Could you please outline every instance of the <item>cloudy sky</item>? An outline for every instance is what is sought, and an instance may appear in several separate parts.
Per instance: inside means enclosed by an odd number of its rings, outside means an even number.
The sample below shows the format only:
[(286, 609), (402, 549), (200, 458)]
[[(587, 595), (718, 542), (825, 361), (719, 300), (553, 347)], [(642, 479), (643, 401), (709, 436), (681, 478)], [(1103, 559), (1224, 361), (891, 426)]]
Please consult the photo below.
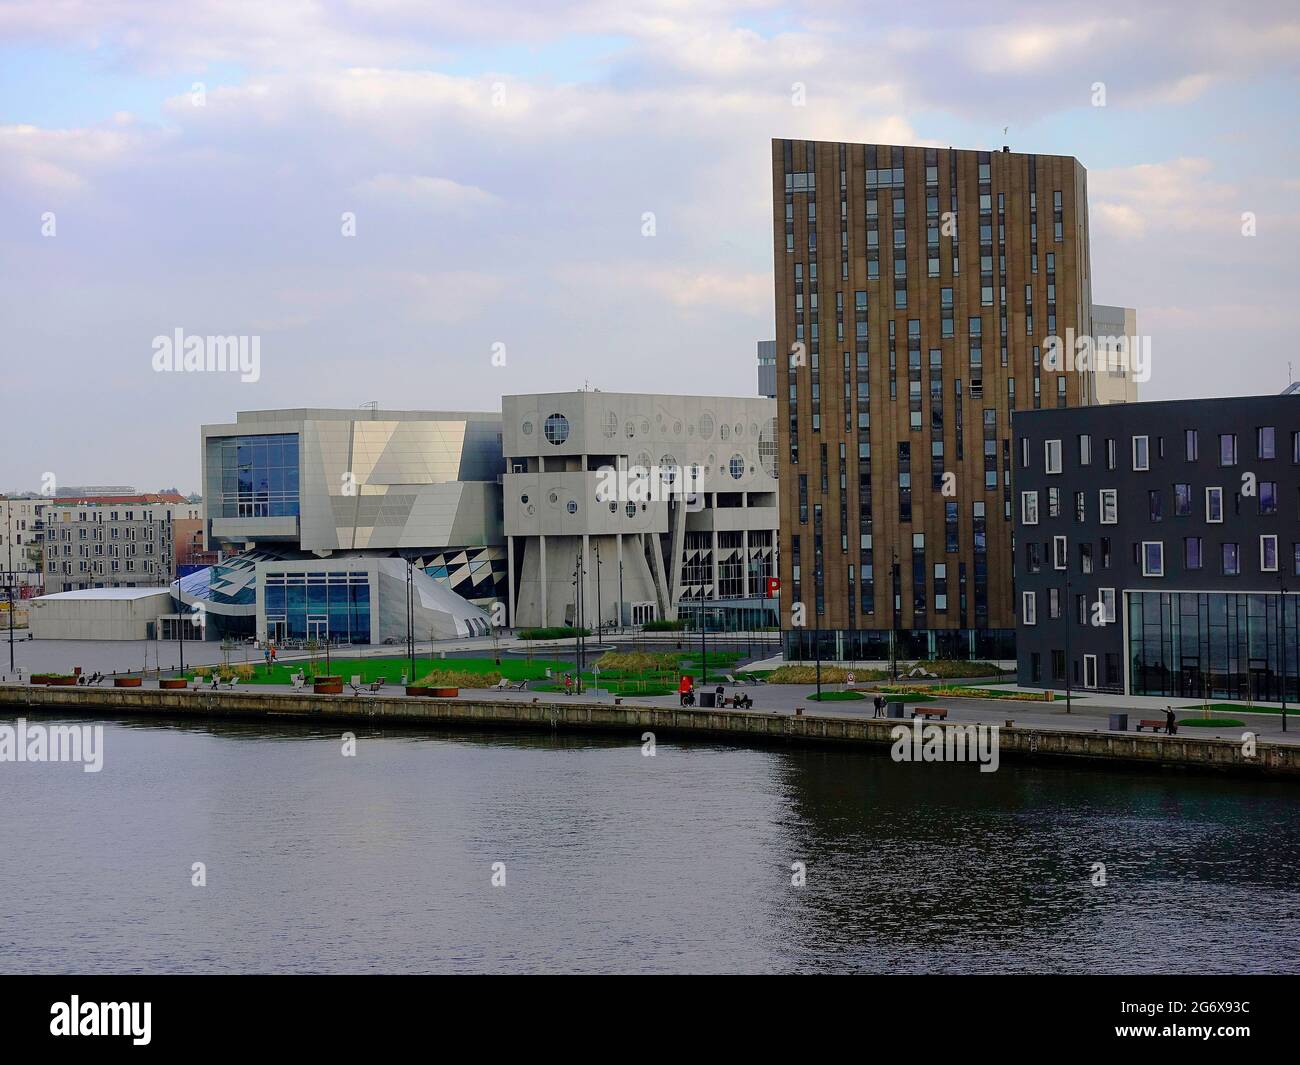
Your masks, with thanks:
[[(1075, 154), (1089, 170), (1095, 300), (1136, 306), (1154, 350), (1148, 399), (1279, 391), (1300, 370), (1298, 277), (1300, 13), (1293, 2), (849, 2), (736, 0), (185, 0), (6, 0), (0, 7), (0, 313), (5, 407), (0, 489), (38, 489), (47, 471), (60, 483), (198, 487), (198, 425), (247, 409), (302, 405), (493, 409), (502, 393), (582, 388), (752, 394), (755, 341), (773, 334), (769, 138), (786, 136)], [(260, 336), (261, 380), (153, 371), (153, 338), (174, 333)], [(1243, 212), (1254, 213), (1256, 236), (1243, 236)], [(654, 212), (655, 236), (642, 236), (645, 212)]]

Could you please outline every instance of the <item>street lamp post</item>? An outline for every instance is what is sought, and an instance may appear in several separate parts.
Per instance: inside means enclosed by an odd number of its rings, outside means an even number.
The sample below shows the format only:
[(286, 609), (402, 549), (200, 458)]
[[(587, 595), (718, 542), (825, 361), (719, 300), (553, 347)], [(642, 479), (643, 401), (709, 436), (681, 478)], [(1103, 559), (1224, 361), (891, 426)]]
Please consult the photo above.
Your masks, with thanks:
[(1287, 593), (1284, 576), (1279, 565), (1280, 596), (1279, 601), (1280, 633), (1279, 638), (1279, 655), (1281, 662), (1281, 694), (1282, 730), (1287, 732), (1287, 669), (1285, 645), (1286, 629), (1286, 602), (1285, 597)]
[(601, 564), (599, 552), (599, 544), (597, 540), (593, 547), (595, 553), (596, 575), (596, 587), (597, 599), (596, 603), (597, 611), (597, 639), (599, 644), (600, 635), (602, 630), (602, 619), (600, 586)]
[(6, 535), (8, 558), (6, 578), (8, 601), (8, 611), (9, 647), (10, 665), (9, 670), (12, 675), (15, 671), (14, 628), (14, 578), (12, 554), (12, 502), (6, 498)]
[(415, 684), (417, 680), (416, 673), (416, 667), (414, 633), (414, 566), (411, 559), (407, 557), (407, 589), (406, 616), (407, 648), (410, 661), (410, 683)]
[(898, 598), (898, 558), (896, 549), (892, 553), (891, 574), (891, 644), (890, 648), (891, 664), (891, 681), (897, 681), (897, 631), (901, 604)]
[(1071, 622), (1070, 581), (1068, 575), (1065, 579), (1065, 601), (1062, 608), (1064, 617), (1065, 629), (1065, 649), (1066, 713), (1071, 714), (1071, 698), (1072, 694), (1071, 671), (1071, 649), (1070, 632)]
[(704, 605), (705, 600), (701, 598), (699, 612), (701, 643), (701, 664), (702, 668), (701, 691), (707, 683), (707, 658), (706, 639), (707, 613)]
[(822, 569), (819, 561), (815, 568), (814, 593), (814, 645), (816, 685), (817, 699), (820, 704), (822, 697), (820, 641), (820, 623), (818, 607), (818, 593), (821, 586), (822, 576)]

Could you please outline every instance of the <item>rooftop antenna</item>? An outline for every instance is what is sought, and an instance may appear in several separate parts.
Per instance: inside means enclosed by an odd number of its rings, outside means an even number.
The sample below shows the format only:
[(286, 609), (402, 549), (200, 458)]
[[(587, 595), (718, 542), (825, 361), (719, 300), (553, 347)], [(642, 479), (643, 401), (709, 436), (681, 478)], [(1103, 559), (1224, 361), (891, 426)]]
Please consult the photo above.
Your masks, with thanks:
[(373, 420), (376, 416), (379, 405), (379, 401), (367, 401), (359, 405), (359, 409), (365, 409), (370, 411)]

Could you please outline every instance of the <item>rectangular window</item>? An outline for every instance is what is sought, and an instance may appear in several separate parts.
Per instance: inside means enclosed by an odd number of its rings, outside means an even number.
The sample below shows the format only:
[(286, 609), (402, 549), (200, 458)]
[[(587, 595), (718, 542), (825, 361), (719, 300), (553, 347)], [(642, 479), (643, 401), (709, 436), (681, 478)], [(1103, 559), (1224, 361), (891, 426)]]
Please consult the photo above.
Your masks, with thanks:
[(1057, 570), (1065, 570), (1068, 565), (1068, 550), (1067, 537), (1059, 535), (1053, 537), (1053, 568)]
[(1162, 492), (1158, 489), (1148, 491), (1149, 501), (1149, 520), (1152, 522), (1160, 522), (1162, 519)]
[(1278, 492), (1276, 482), (1266, 482), (1260, 481), (1258, 485), (1258, 506), (1260, 515), (1273, 515), (1277, 513)]
[(1117, 524), (1117, 489), (1101, 489), (1099, 493), (1099, 520), (1101, 524)]
[(1098, 588), (1099, 602), (1102, 607), (1101, 615), (1103, 624), (1114, 624), (1117, 618), (1116, 609), (1116, 590), (1112, 588)]
[(1192, 493), (1190, 484), (1182, 483), (1174, 485), (1175, 493), (1175, 516), (1190, 516), (1192, 507)]
[(1260, 569), (1264, 572), (1278, 572), (1278, 538), (1274, 533), (1260, 536)]
[(1222, 571), (1224, 576), (1232, 576), (1239, 575), (1240, 569), (1239, 544), (1234, 543), (1223, 543), (1222, 548)]
[(1147, 577), (1163, 577), (1163, 541), (1143, 541), (1142, 546), (1142, 576)]
[(1137, 471), (1144, 471), (1149, 470), (1149, 438), (1145, 435), (1132, 437), (1132, 470)]
[(1198, 430), (1185, 430), (1185, 455), (1186, 461), (1192, 462), (1197, 460), (1199, 455)]
[(1203, 546), (1202, 539), (1198, 537), (1186, 537), (1184, 541), (1184, 568), (1188, 570), (1200, 570), (1203, 566)]
[(1025, 491), (1021, 493), (1022, 499), (1022, 524), (1035, 526), (1038, 522), (1038, 491)]
[(1220, 446), (1220, 466), (1227, 467), (1235, 466), (1237, 462), (1237, 439), (1235, 434), (1221, 434), (1219, 438)]
[(1062, 440), (1047, 440), (1045, 444), (1045, 468), (1047, 474), (1060, 474), (1062, 470)]
[(1106, 461), (1107, 469), (1112, 470), (1117, 469), (1117, 449), (1116, 440), (1107, 438), (1105, 442), (1106, 448)]
[(1219, 487), (1207, 487), (1206, 492), (1206, 522), (1211, 523), (1221, 523), (1223, 519), (1223, 489)]
[(1270, 460), (1275, 458), (1275, 431), (1273, 426), (1257, 427), (1257, 457), (1262, 460)]
[(1036, 624), (1036, 593), (1029, 591), (1022, 592), (1022, 623), (1027, 626)]

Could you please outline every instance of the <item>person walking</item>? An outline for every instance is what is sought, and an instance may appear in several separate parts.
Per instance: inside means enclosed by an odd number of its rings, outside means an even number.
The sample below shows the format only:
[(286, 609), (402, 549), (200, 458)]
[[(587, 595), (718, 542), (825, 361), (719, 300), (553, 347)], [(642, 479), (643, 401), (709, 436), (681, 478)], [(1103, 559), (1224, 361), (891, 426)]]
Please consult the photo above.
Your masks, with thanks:
[(1168, 735), (1174, 735), (1176, 732), (1176, 721), (1174, 712), (1170, 706), (1166, 707), (1166, 730)]

